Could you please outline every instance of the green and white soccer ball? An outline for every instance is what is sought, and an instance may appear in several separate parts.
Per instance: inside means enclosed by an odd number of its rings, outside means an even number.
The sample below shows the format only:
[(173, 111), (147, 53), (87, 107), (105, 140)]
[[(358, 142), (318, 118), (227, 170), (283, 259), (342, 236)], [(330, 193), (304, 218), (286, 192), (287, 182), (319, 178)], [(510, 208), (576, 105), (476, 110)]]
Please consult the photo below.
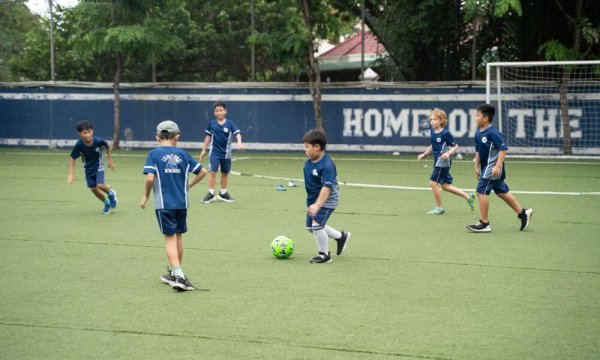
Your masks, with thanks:
[(274, 256), (280, 259), (284, 259), (289, 257), (293, 254), (294, 248), (294, 244), (293, 240), (283, 235), (278, 236), (272, 241), (271, 246), (272, 252)]

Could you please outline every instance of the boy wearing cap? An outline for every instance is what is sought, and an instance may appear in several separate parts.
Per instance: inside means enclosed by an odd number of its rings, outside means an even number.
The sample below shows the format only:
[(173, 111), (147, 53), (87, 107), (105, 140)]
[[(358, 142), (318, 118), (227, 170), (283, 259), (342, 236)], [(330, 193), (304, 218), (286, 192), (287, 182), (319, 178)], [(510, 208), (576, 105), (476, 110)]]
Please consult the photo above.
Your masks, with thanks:
[[(189, 204), (189, 189), (198, 183), (207, 173), (206, 169), (184, 150), (176, 147), (180, 134), (180, 130), (175, 122), (169, 120), (158, 123), (156, 139), (160, 144), (159, 148), (149, 151), (143, 171), (146, 175), (145, 192), (140, 204), (143, 210), (153, 189), (155, 210), (160, 229), (164, 236), (165, 246), (170, 269), (165, 275), (161, 276), (161, 281), (170, 285), (177, 291), (194, 290), (194, 287), (184, 273), (181, 267), (183, 255), (183, 247), (182, 234), (187, 231), (186, 217)], [(190, 172), (197, 175), (188, 183), (188, 176)]]
[[(70, 186), (73, 183), (75, 162), (77, 158), (81, 157), (84, 165), (84, 170), (88, 187), (97, 198), (105, 204), (101, 212), (106, 215), (110, 214), (112, 209), (116, 208), (118, 201), (115, 190), (105, 184), (105, 176), (103, 154), (103, 148), (106, 149), (108, 164), (109, 169), (114, 169), (111, 154), (111, 150), (107, 142), (100, 138), (94, 136), (94, 131), (92, 123), (86, 119), (77, 123), (76, 127), (81, 139), (77, 141), (71, 153), (70, 166), (67, 181)], [(107, 194), (106, 198), (103, 192)]]

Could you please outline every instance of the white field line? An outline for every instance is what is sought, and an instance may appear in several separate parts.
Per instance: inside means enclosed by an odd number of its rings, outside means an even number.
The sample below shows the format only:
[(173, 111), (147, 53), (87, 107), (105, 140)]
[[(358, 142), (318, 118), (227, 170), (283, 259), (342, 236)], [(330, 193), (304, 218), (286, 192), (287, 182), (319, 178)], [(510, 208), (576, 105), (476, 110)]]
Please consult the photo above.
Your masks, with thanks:
[[(340, 181), (339, 185), (369, 188), (406, 190), (427, 191), (431, 190), (430, 187), (417, 187), (392, 185), (374, 184), (350, 183), (351, 182)], [(511, 190), (511, 193), (517, 194), (540, 195), (565, 195), (570, 196), (593, 195), (600, 195), (600, 192), (566, 192), (544, 191), (527, 191)], [(230, 174), (240, 176), (247, 176), (266, 179), (304, 182), (304, 180), (295, 178), (271, 176), (264, 175), (243, 173), (231, 170)], [(357, 159), (347, 158), (345, 159), (336, 159), (336, 161), (385, 161), (408, 162), (413, 162), (419, 160), (397, 159)], [(252, 159), (280, 159), (305, 160), (305, 157), (238, 157), (231, 160), (236, 161)], [(65, 156), (65, 153), (21, 152), (11, 152), (8, 154), (26, 155)], [(120, 157), (147, 157), (143, 154), (113, 154), (113, 156)], [(550, 163), (563, 164), (571, 164), (571, 162), (521, 162), (511, 161), (511, 163), (527, 163), (525, 164), (537, 163), (546, 164)], [(476, 189), (461, 189), (473, 193)], [(573, 162), (573, 164), (583, 164), (580, 162)], [(589, 164), (598, 165), (598, 163), (582, 163)], [(467, 160), (463, 160), (463, 162), (472, 162)]]

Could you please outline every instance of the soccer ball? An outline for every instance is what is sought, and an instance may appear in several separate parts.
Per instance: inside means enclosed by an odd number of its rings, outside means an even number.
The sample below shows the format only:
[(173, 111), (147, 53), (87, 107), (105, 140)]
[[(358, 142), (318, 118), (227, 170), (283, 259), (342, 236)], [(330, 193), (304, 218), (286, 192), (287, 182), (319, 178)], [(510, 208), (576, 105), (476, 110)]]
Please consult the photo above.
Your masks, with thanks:
[(271, 246), (272, 252), (274, 256), (280, 259), (284, 259), (289, 257), (293, 254), (294, 248), (294, 244), (293, 240), (283, 235), (278, 236), (272, 241)]

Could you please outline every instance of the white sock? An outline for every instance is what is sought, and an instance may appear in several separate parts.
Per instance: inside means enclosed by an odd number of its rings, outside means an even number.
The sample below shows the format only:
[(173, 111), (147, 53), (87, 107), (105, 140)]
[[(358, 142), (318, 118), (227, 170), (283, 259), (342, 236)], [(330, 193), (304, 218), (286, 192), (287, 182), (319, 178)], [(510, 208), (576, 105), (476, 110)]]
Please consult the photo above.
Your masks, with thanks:
[(220, 192), (221, 196), (222, 195), (227, 193), (227, 189), (221, 189)]
[(315, 238), (317, 246), (319, 250), (319, 252), (327, 254), (328, 252), (328, 236), (325, 230), (321, 229), (322, 230), (317, 230), (313, 231), (313, 235)]
[(339, 231), (327, 225), (325, 225), (324, 229), (329, 237), (333, 239), (338, 239), (342, 237), (342, 233)]
[(208, 192), (212, 195), (216, 194), (215, 193), (215, 189), (208, 189)]

